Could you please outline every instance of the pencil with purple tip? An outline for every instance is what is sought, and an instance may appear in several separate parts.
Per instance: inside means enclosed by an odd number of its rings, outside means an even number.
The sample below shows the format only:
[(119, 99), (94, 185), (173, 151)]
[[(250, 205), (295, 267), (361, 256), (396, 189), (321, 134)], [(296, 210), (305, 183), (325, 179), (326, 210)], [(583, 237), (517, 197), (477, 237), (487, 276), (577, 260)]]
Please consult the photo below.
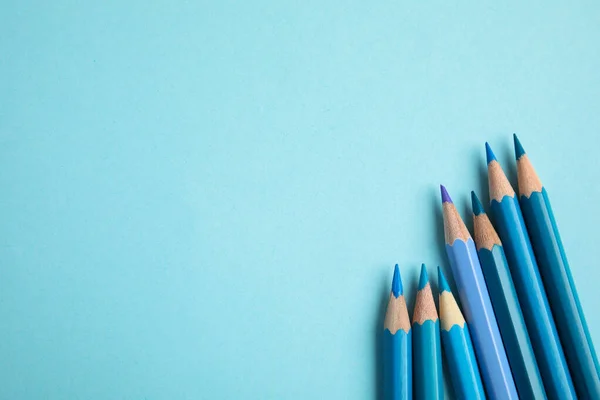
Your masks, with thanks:
[(518, 399), (517, 391), (497, 323), (481, 268), (474, 242), (464, 223), (444, 186), (441, 186), (441, 192), (444, 222), (445, 242), (446, 251), (457, 286), (466, 319), (469, 325), (478, 362), (486, 391), (490, 398), (499, 400)]

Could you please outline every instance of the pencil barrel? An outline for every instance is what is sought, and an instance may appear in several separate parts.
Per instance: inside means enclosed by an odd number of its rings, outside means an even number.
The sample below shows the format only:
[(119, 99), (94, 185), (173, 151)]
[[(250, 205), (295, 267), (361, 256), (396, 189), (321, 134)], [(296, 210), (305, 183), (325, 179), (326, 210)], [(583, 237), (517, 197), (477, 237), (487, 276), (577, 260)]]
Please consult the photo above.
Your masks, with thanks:
[(449, 331), (441, 330), (441, 340), (443, 344), (443, 350), (448, 367), (453, 388), (457, 399), (472, 400), (482, 400), (486, 398), (472, 343), (467, 326), (453, 325)]
[(517, 392), (494, 313), (473, 240), (469, 238), (466, 242), (456, 239), (452, 245), (446, 244), (446, 250), (459, 292), (465, 315), (472, 337), (475, 351), (488, 397), (495, 399), (518, 399)]
[(494, 245), (491, 250), (480, 248), (478, 252), (486, 282), (504, 345), (520, 399), (546, 399), (546, 394), (519, 302), (502, 246)]
[(510, 196), (504, 196), (500, 202), (492, 200), (491, 209), (495, 218), (497, 231), (503, 244), (504, 249), (532, 345), (548, 397), (561, 400), (576, 399), (574, 388), (559, 339), (555, 324), (541, 279), (537, 264), (517, 199)]
[(587, 324), (580, 302), (550, 203), (546, 190), (542, 188), (542, 192), (533, 192), (530, 197), (520, 196), (520, 202), (535, 254), (537, 260), (552, 312), (577, 394), (579, 398), (600, 399), (600, 369)]
[(383, 336), (384, 388), (384, 398), (387, 400), (412, 400), (412, 339), (411, 330), (407, 333), (403, 330), (398, 330), (395, 334), (391, 334), (389, 330), (384, 329)]
[(414, 397), (418, 399), (443, 399), (443, 385), (441, 351), (439, 321), (427, 320), (422, 324), (414, 323), (412, 327), (413, 355), (413, 385)]

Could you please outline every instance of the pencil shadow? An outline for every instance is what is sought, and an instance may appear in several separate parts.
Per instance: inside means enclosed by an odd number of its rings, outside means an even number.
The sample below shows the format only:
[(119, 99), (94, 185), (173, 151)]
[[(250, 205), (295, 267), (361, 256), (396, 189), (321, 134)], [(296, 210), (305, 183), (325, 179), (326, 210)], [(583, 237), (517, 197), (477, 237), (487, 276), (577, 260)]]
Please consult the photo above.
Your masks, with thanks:
[(375, 389), (376, 400), (382, 400), (384, 397), (383, 387), (384, 383), (383, 368), (383, 350), (382, 335), (385, 315), (390, 293), (389, 284), (389, 280), (386, 276), (386, 279), (382, 281), (381, 295), (377, 310), (377, 314), (373, 333), (375, 352), (375, 373), (376, 391)]

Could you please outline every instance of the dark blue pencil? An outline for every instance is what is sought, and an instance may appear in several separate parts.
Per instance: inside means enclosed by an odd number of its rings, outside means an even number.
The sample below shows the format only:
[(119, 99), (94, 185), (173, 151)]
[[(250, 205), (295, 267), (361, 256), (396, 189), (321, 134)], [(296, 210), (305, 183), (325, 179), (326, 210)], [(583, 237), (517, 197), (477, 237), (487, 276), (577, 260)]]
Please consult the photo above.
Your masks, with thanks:
[(412, 400), (412, 356), (411, 327), (406, 304), (403, 293), (403, 288), (397, 263), (395, 266), (391, 292), (387, 308), (384, 324), (383, 340), (384, 382), (384, 396), (386, 400)]
[(573, 279), (547, 192), (543, 186), (520, 142), (515, 134), (514, 140), (517, 163), (519, 193), (520, 204), (537, 260), (559, 335), (571, 373), (578, 397), (584, 399), (600, 399), (600, 367)]
[(490, 147), (486, 142), (491, 209), (495, 220), (498, 233), (501, 239), (521, 306), (548, 398), (563, 400), (576, 399), (574, 388), (547, 299), (529, 237), (517, 199), (514, 191), (492, 151)]

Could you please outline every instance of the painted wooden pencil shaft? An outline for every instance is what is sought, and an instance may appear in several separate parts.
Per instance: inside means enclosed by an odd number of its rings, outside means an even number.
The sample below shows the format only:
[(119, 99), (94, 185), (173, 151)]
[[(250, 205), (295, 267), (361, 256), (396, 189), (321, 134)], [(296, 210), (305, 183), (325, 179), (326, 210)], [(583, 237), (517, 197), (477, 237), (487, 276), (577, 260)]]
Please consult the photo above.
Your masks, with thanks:
[(535, 355), (548, 397), (554, 399), (576, 399), (573, 386), (548, 302), (538, 269), (529, 238), (515, 194), (489, 146), (486, 143), (491, 202), (491, 209), (495, 219), (497, 230), (503, 245), (529, 334)]
[(520, 399), (546, 399), (546, 394), (521, 309), (501, 243), (477, 196), (472, 191), (472, 202), (474, 218), (474, 235), (483, 272), (496, 316), (505, 348)]
[(412, 348), (411, 343), (411, 332), (406, 333), (403, 329), (392, 335), (388, 330), (385, 330), (383, 335), (384, 365), (385, 382), (384, 393), (385, 399), (396, 400), (407, 400), (412, 399), (411, 380), (409, 373), (412, 367), (410, 364), (412, 362), (411, 357)]
[(414, 397), (418, 399), (443, 399), (443, 384), (440, 337), (438, 317), (425, 265), (422, 267), (413, 316), (412, 332), (413, 348), (413, 385)]
[(468, 327), (440, 269), (438, 267), (438, 283), (440, 290), (439, 299), (441, 327), (441, 340), (443, 344), (443, 350), (448, 366), (453, 388), (457, 399), (472, 400), (478, 400), (486, 398)]
[(577, 292), (547, 193), (537, 175), (517, 137), (515, 136), (515, 153), (517, 164), (521, 207), (539, 267), (560, 338), (578, 397), (584, 399), (600, 399), (600, 368)]
[(398, 265), (395, 266), (392, 288), (384, 322), (383, 345), (384, 397), (387, 400), (408, 400), (412, 399), (412, 353), (411, 330), (407, 307), (404, 298), (402, 285)]
[(472, 337), (483, 380), (488, 396), (493, 399), (519, 399), (490, 299), (474, 243), (456, 209), (442, 186), (443, 209), (446, 241), (446, 251), (459, 292), (460, 297)]

